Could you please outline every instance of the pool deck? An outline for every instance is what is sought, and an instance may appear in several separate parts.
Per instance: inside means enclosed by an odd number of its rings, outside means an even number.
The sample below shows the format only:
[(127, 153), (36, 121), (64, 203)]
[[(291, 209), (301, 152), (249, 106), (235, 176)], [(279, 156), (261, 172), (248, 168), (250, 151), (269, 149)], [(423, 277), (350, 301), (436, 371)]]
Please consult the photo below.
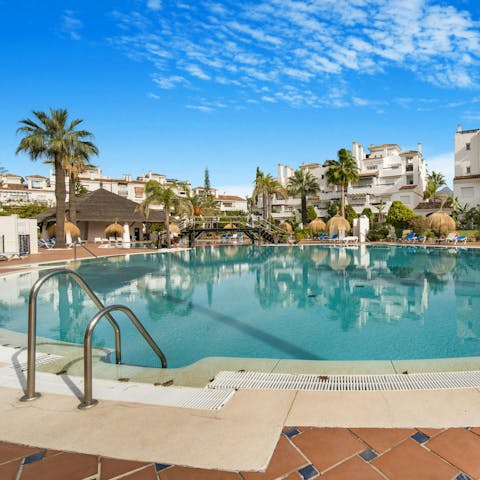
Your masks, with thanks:
[[(368, 392), (240, 390), (219, 410), (183, 408), (139, 401), (101, 399), (97, 407), (82, 411), (77, 409), (78, 399), (72, 392), (50, 391), (46, 383), (59, 384), (63, 379), (51, 373), (40, 373), (37, 384), (43, 396), (35, 401), (23, 403), (17, 401), (23, 393), (20, 378), (18, 385), (7, 384), (5, 376), (0, 376), (0, 480), (112, 480), (116, 479), (139, 480), (309, 479), (313, 478), (340, 479), (404, 479), (419, 478), (467, 480), (480, 477), (480, 388), (397, 392), (374, 391)], [(0, 275), (29, 268), (28, 264), (74, 259), (72, 250), (42, 250), (39, 254), (0, 263)], [(88, 245), (97, 255), (108, 255), (149, 252), (153, 250), (104, 249)], [(134, 386), (118, 381), (118, 389), (128, 390)], [(89, 257), (88, 253), (77, 248), (78, 259)], [(9, 368), (9, 361), (0, 361), (0, 370)], [(95, 380), (95, 391), (104, 380)], [(149, 389), (167, 388), (149, 385)]]

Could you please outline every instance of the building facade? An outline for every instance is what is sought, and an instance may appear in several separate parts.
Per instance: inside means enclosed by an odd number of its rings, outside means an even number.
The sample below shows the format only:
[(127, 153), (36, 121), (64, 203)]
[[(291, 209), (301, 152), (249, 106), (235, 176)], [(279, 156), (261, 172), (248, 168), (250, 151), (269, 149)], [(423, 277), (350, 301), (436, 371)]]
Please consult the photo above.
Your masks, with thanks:
[(455, 135), (454, 146), (455, 176), (454, 177), (454, 195), (461, 204), (467, 204), (471, 207), (476, 207), (480, 205), (480, 129), (462, 130), (461, 125), (458, 125)]
[[(351, 204), (356, 212), (360, 215), (364, 208), (371, 208), (374, 213), (378, 213), (378, 206), (386, 212), (393, 201), (398, 200), (413, 209), (422, 201), (427, 182), (426, 164), (422, 154), (422, 147), (419, 142), (416, 150), (408, 150), (404, 151), (396, 144), (370, 145), (368, 154), (358, 142), (352, 142), (352, 155), (358, 165), (360, 178), (358, 182), (350, 185), (345, 189), (345, 196), (346, 202)], [(328, 183), (326, 175), (329, 167), (319, 163), (301, 164), (300, 169), (307, 170), (315, 176), (320, 188), (318, 194), (308, 198), (308, 203), (314, 206), (319, 217), (326, 217), (329, 203), (339, 200), (341, 196), (340, 187)], [(272, 217), (280, 219), (292, 217), (300, 207), (300, 198), (290, 198), (286, 200), (274, 198)], [(277, 180), (286, 188), (289, 179), (293, 174), (295, 169), (279, 164)]]

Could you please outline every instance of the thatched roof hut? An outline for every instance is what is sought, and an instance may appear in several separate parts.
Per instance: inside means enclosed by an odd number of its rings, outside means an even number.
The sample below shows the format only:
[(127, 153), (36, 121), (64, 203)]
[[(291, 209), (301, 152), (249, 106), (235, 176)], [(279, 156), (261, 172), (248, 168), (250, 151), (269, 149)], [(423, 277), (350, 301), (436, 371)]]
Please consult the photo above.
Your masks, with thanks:
[(122, 236), (124, 232), (124, 227), (116, 222), (114, 222), (106, 227), (105, 230), (105, 234), (108, 236), (113, 236), (117, 237), (118, 236)]
[(343, 217), (337, 214), (333, 217), (329, 219), (326, 225), (326, 229), (328, 230), (329, 235), (338, 234), (340, 230), (344, 230), (345, 234), (346, 233), (350, 232), (351, 228), (350, 223)]
[[(65, 234), (70, 234), (73, 240), (80, 236), (80, 230), (77, 226), (70, 222), (65, 222), (64, 226), (64, 230)], [(50, 238), (51, 238), (56, 235), (56, 223), (55, 223), (48, 228), (47, 232)]]
[(169, 229), (170, 233), (176, 234), (180, 234), (180, 228), (175, 224), (171, 223), (169, 226)]
[(309, 227), (312, 231), (314, 233), (318, 233), (322, 231), (326, 231), (326, 225), (321, 219), (317, 218), (316, 218), (309, 223)]
[(456, 230), (456, 224), (453, 218), (445, 212), (440, 210), (427, 217), (427, 226), (438, 235), (445, 235), (452, 231)]
[(285, 231), (287, 233), (292, 233), (293, 229), (291, 225), (291, 224), (286, 221), (284, 221), (279, 224), (278, 228)]

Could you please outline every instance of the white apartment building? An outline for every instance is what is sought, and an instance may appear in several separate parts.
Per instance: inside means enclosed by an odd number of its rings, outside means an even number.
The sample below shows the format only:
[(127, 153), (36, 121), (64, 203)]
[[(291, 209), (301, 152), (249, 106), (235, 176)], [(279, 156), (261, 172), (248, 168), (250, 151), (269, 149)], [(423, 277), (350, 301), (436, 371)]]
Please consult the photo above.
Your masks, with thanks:
[(471, 207), (477, 207), (480, 203), (480, 129), (462, 130), (461, 125), (458, 125), (454, 141), (454, 157), (455, 165), (454, 188), (454, 196), (456, 196), (461, 204), (467, 204)]
[[(244, 212), (248, 212), (247, 200), (241, 197), (233, 195), (227, 195), (226, 193), (220, 194), (218, 188), (210, 188), (209, 191), (215, 202), (217, 208), (222, 212), (240, 211)], [(194, 195), (201, 197), (205, 196), (205, 188), (200, 186), (192, 189)]]
[(55, 198), (54, 189), (50, 185), (49, 178), (38, 175), (27, 176), (24, 180), (20, 175), (5, 173), (0, 175), (0, 205), (6, 204), (17, 205), (32, 203), (43, 203), (52, 206), (55, 204)]
[[(413, 209), (422, 201), (427, 182), (426, 177), (426, 165), (422, 153), (422, 146), (419, 142), (416, 150), (403, 151), (397, 144), (370, 145), (369, 153), (365, 153), (364, 147), (357, 142), (352, 143), (352, 155), (358, 164), (360, 178), (359, 182), (349, 185), (345, 192), (346, 202), (351, 204), (359, 215), (365, 207), (371, 208), (374, 213), (378, 213), (377, 206), (383, 202), (386, 212), (393, 201), (398, 200)], [(319, 163), (303, 164), (298, 167), (309, 171), (317, 178), (320, 188), (319, 194), (308, 199), (308, 203), (314, 206), (319, 217), (325, 217), (330, 202), (340, 199), (341, 194), (340, 187), (328, 184), (326, 177), (328, 166)], [(273, 206), (273, 218), (287, 218), (293, 214), (292, 212), (300, 207), (300, 198), (291, 198), (285, 201), (281, 199), (275, 199)], [(278, 164), (278, 181), (284, 186), (288, 186), (288, 180), (293, 174), (294, 170), (290, 167)]]

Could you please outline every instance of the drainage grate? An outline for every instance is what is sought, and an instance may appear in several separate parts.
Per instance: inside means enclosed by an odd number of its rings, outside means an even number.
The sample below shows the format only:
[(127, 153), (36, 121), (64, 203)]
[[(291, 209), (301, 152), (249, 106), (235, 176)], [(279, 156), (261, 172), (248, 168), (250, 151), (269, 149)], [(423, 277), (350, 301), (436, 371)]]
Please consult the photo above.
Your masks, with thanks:
[(255, 389), (288, 390), (331, 391), (384, 391), (452, 389), (463, 388), (480, 388), (480, 371), (454, 372), (444, 372), (409, 374), (357, 375), (318, 375), (251, 372), (235, 372), (221, 371), (209, 385), (210, 389)]
[[(40, 353), (36, 353), (35, 359), (35, 363), (36, 367), (37, 367), (51, 363), (57, 360), (62, 358), (62, 356), (52, 354)], [(28, 366), (26, 358), (26, 352), (18, 358), (16, 362), (12, 363), (12, 367), (14, 370), (24, 372), (28, 370)]]
[(236, 390), (220, 389), (217, 390), (213, 389), (205, 389), (207, 388), (201, 390), (191, 398), (180, 404), (177, 406), (184, 408), (211, 410), (219, 410), (227, 403), (234, 394)]

